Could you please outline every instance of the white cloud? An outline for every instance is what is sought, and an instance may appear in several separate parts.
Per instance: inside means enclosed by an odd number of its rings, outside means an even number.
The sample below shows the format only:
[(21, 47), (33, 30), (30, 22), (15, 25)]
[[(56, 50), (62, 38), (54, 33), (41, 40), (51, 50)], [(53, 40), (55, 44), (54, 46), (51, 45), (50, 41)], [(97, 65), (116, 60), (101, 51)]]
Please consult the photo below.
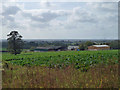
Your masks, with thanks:
[[(111, 38), (115, 37), (115, 33), (117, 32), (117, 11), (116, 3), (86, 3), (82, 6), (78, 5), (71, 9), (66, 9), (66, 7), (65, 6), (60, 9), (55, 9), (47, 8), (45, 7), (51, 7), (52, 4), (57, 8), (57, 4), (56, 6), (55, 3), (47, 3), (43, 2), (45, 3), (39, 3), (43, 6), (40, 6), (41, 9), (32, 9), (26, 9), (24, 5), (27, 5), (23, 3), (15, 5), (10, 5), (10, 6), (6, 4), (6, 5), (3, 10), (4, 10), (2, 16), (0, 17), (3, 17), (3, 24), (4, 30), (6, 30), (8, 31), (12, 29), (16, 29), (20, 30), (21, 33), (29, 33), (29, 35), (24, 34), (24, 37), (27, 38), (102, 38), (107, 37)], [(3, 31), (4, 33), (5, 36), (5, 31)], [(84, 6), (85, 8), (82, 7)], [(34, 32), (34, 36), (33, 34)], [(113, 35), (114, 33), (114, 37)]]
[(58, 17), (65, 16), (63, 15), (68, 15), (68, 12), (67, 12), (63, 10), (54, 10), (44, 9), (46, 10), (41, 9), (39, 10), (27, 10), (23, 11), (22, 15), (25, 17), (29, 18), (34, 21), (40, 22), (44, 22), (42, 23), (47, 22), (48, 22)]
[(118, 3), (114, 2), (113, 3), (109, 2), (105, 3), (106, 2), (94, 3), (90, 2), (86, 4), (88, 5), (87, 6), (93, 10), (99, 10), (101, 12), (110, 12), (111, 11), (116, 12), (117, 11)]
[(82, 22), (82, 23), (86, 22), (95, 23), (97, 18), (96, 19), (96, 15), (91, 13), (92, 12), (90, 12), (86, 10), (81, 9), (83, 8), (78, 7), (76, 8), (75, 9), (74, 7), (73, 12), (70, 18), (71, 18), (71, 21), (73, 21), (73, 20), (77, 22), (77, 23)]

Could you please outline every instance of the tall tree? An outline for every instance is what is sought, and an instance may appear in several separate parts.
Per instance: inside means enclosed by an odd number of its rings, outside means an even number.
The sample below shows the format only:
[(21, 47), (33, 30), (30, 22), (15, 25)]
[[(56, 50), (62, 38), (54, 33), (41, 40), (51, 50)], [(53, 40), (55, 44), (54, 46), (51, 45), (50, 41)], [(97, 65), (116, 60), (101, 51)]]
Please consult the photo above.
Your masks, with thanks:
[(10, 34), (6, 35), (10, 38), (6, 39), (8, 40), (8, 51), (11, 53), (17, 55), (15, 54), (20, 54), (22, 51), (23, 46), (23, 42), (21, 38), (23, 37), (16, 31), (11, 31)]

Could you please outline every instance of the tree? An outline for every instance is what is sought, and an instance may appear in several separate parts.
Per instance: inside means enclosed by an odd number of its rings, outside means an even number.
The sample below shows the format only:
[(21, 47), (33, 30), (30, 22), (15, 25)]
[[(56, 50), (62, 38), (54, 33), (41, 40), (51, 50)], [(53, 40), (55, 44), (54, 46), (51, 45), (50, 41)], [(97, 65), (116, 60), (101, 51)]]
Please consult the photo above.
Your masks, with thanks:
[(115, 41), (111, 41), (109, 45), (110, 45), (111, 49), (120, 49), (120, 41), (118, 40), (113, 40)]
[(6, 35), (10, 38), (6, 39), (8, 40), (8, 51), (11, 53), (17, 55), (15, 54), (20, 54), (22, 51), (23, 46), (23, 42), (21, 38), (23, 37), (16, 31), (11, 31), (10, 34)]
[(86, 48), (84, 44), (80, 44), (79, 47), (80, 50), (85, 50), (85, 48)]
[(88, 41), (84, 44), (87, 46), (90, 46), (94, 44), (92, 43), (94, 42)]

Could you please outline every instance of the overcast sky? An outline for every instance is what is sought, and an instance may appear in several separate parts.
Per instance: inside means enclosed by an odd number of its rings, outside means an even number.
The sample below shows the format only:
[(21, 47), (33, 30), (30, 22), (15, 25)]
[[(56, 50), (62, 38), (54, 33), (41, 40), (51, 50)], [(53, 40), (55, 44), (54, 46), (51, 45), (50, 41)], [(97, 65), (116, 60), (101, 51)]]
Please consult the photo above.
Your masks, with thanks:
[(10, 3), (3, 3), (2, 6), (2, 10), (0, 14), (0, 21), (2, 18), (2, 37), (3, 39), (7, 38), (7, 34), (11, 32), (9, 31), (16, 30), (22, 35), (24, 39), (117, 39), (118, 37), (118, 3), (116, 2), (68, 2), (22, 2), (18, 2), (12, 3), (14, 2)]

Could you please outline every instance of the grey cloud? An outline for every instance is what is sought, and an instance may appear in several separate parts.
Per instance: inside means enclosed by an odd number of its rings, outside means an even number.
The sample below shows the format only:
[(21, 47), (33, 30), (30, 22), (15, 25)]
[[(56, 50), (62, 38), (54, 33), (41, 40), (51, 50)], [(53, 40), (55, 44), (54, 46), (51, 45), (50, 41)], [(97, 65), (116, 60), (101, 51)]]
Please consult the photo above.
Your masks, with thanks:
[(50, 26), (47, 22), (48, 21), (51, 19), (45, 19), (42, 17), (38, 17), (41, 15), (37, 16), (31, 14), (33, 13), (29, 13), (23, 12), (22, 15), (26, 18), (30, 18), (32, 22), (31, 24), (30, 22), (30, 26), (36, 28), (44, 28)]
[(13, 21), (8, 21), (8, 19), (3, 19), (2, 22), (2, 26), (6, 27), (10, 29), (13, 29), (24, 28), (21, 24), (14, 21), (12, 22)]
[(81, 8), (76, 8), (78, 9), (73, 9), (73, 15), (72, 16), (74, 21), (80, 22), (81, 24), (81, 22), (84, 23), (86, 22), (95, 23), (97, 22), (97, 18), (95, 14), (93, 13), (92, 15), (92, 13), (85, 10), (82, 10), (81, 12)]
[(117, 12), (118, 3), (116, 2), (102, 2), (100, 3), (87, 3), (88, 7), (94, 9), (92, 10), (96, 10), (100, 12), (101, 11), (102, 12), (106, 12), (104, 13), (109, 12)]
[(87, 18), (85, 19), (79, 19), (76, 21), (80, 22), (84, 22), (95, 23), (98, 21), (93, 18)]
[(19, 10), (20, 12), (20, 8), (19, 8), (16, 6), (8, 6), (10, 7), (6, 7), (2, 9), (4, 10), (2, 14), (4, 15), (2, 16), (11, 15), (15, 15)]
[[(101, 6), (101, 10), (105, 11), (109, 11), (116, 12), (117, 11), (118, 3), (114, 2), (110, 3), (102, 3)], [(99, 6), (99, 8), (100, 8), (100, 7)]]
[(18, 10), (19, 11), (21, 10), (16, 6), (9, 6), (7, 7), (3, 6), (3, 13), (2, 14), (3, 18), (2, 19), (3, 25), (5, 25), (10, 24), (7, 22), (11, 21), (9, 22), (14, 22), (15, 16), (13, 15), (17, 14)]
[(49, 23), (31, 23), (30, 25), (35, 28), (46, 28), (50, 27)]
[(54, 19), (59, 16), (59, 15), (55, 13), (48, 11), (50, 12), (43, 13), (41, 14), (41, 18), (37, 17), (39, 18), (33, 17), (32, 19), (37, 21), (38, 19), (38, 21), (47, 22), (52, 20), (53, 19)]
[(19, 7), (15, 6), (9, 6), (7, 7), (3, 6), (3, 11), (1, 15), (3, 16), (2, 19), (2, 25), (7, 27), (8, 28), (12, 29), (17, 28), (23, 27), (21, 26), (20, 25), (20, 24), (15, 21), (16, 15), (20, 10), (21, 12), (21, 9)]
[(2, 26), (6, 26), (8, 23), (9, 22), (5, 19), (2, 19)]
[(2, 22), (2, 26), (12, 29), (21, 27), (17, 24), (19, 23), (13, 22), (11, 22), (6, 19), (3, 19)]
[(5, 16), (4, 18), (10, 21), (14, 21), (14, 17), (10, 16)]
[(97, 17), (93, 16), (86, 15), (82, 15), (78, 18), (77, 19), (76, 21), (82, 23), (80, 22), (84, 23), (87, 22), (92, 23), (96, 23), (97, 21)]
[(19, 23), (15, 21), (14, 22), (14, 18), (9, 16), (6, 16), (6, 17), (2, 19), (2, 26), (5, 27), (10, 28), (8, 29), (12, 29), (25, 28), (20, 24), (22, 23)]
[(51, 3), (50, 2), (46, 2), (44, 3), (46, 7), (51, 7)]
[(19, 28), (21, 27), (16, 23), (9, 23), (9, 25), (7, 27), (12, 29)]
[(30, 13), (22, 12), (22, 16), (30, 18), (28, 17), (32, 17), (32, 13)]
[(7, 26), (8, 28), (13, 29), (25, 29), (25, 27), (21, 24), (23, 23), (13, 22), (9, 22), (9, 24)]
[[(60, 16), (68, 15), (62, 11), (58, 12), (53, 11), (55, 12), (49, 11), (45, 11), (47, 12), (41, 12), (40, 14), (36, 15), (32, 15), (32, 13), (23, 12), (22, 14), (23, 16), (31, 19), (31, 20), (44, 23), (44, 22), (48, 22)], [(61, 14), (61, 12), (62, 12), (62, 13)]]

